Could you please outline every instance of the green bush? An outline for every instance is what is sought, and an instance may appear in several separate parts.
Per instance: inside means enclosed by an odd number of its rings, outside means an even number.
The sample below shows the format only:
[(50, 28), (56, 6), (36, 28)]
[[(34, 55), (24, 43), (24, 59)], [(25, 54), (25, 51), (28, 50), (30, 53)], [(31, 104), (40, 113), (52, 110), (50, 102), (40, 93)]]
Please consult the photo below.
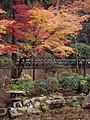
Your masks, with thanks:
[(31, 80), (19, 80), (21, 81), (17, 81), (16, 85), (17, 83), (17, 89), (26, 91), (27, 92), (32, 92), (34, 89), (34, 82)]
[(59, 82), (57, 78), (55, 77), (48, 77), (47, 81), (48, 83), (48, 92), (55, 92), (59, 90)]
[(64, 70), (60, 72), (60, 75), (61, 77), (66, 76), (71, 76), (73, 74), (71, 70), (70, 69), (68, 70), (64, 69)]
[(88, 93), (90, 90), (90, 75), (86, 75), (86, 77), (82, 80), (80, 84), (81, 84), (82, 92), (86, 94), (88, 94)]
[(87, 88), (90, 92), (90, 75), (86, 75), (85, 80), (87, 83)]
[(27, 77), (23, 77), (26, 79), (24, 80), (25, 79), (21, 80), (16, 80), (15, 82), (11, 82), (14, 80), (11, 80), (10, 89), (15, 90), (22, 90), (28, 93), (30, 94), (28, 95), (42, 95), (40, 94), (46, 95), (50, 93), (57, 92), (61, 92), (69, 94), (71, 93), (71, 94), (75, 93), (79, 93), (84, 92), (80, 90), (88, 90), (86, 89), (90, 90), (90, 75), (87, 75), (84, 79), (84, 77), (75, 73), (69, 72), (67, 73), (66, 71), (65, 73), (63, 72), (62, 76), (59, 76), (61, 77), (57, 79), (56, 77), (48, 77), (47, 79), (37, 80), (33, 81), (33, 80), (28, 80), (29, 79), (30, 79), (30, 77), (27, 79), (25, 78)]
[(66, 74), (68, 75), (63, 76), (60, 78), (59, 79), (59, 90), (63, 92), (68, 92), (66, 93), (70, 92), (73, 93), (74, 91), (74, 93), (79, 91), (80, 87), (80, 82), (83, 78), (83, 77), (75, 73), (70, 74), (72, 75)]
[(15, 82), (10, 84), (10, 89), (13, 90), (22, 90), (29, 93), (34, 91), (34, 82), (31, 80), (19, 80), (15, 81)]
[(35, 90), (38, 95), (42, 94), (45, 95), (46, 95), (52, 92), (55, 92), (59, 90), (59, 80), (58, 82), (57, 78), (53, 77), (49, 77), (45, 80), (39, 80), (35, 81), (35, 89), (37, 90)]
[(44, 94), (45, 96), (48, 92), (48, 88), (47, 90), (48, 87), (47, 84), (47, 80), (43, 80), (45, 79), (41, 80), (36, 80), (35, 83), (35, 90), (37, 95)]

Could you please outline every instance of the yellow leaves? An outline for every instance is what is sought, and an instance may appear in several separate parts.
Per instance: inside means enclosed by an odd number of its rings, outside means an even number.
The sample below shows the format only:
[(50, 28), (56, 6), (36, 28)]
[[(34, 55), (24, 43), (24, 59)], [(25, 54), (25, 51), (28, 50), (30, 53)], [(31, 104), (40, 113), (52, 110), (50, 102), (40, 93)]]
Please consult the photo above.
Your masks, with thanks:
[(1, 20), (0, 21), (0, 34), (6, 34), (6, 30), (7, 26), (14, 23), (14, 21), (3, 19)]
[[(87, 19), (89, 17), (85, 16), (79, 16), (75, 13), (75, 9), (77, 8), (68, 8), (68, 9), (63, 6), (60, 11), (54, 10), (56, 9), (51, 8), (47, 10), (46, 10), (43, 8), (34, 7), (28, 11), (29, 18), (28, 23), (29, 29), (26, 31), (24, 31), (25, 35), (24, 34), (24, 39), (29, 41), (32, 48), (29, 50), (28, 55), (30, 54), (35, 56), (36, 55), (39, 53), (44, 53), (45, 49), (46, 48), (51, 50), (56, 56), (63, 57), (67, 56), (72, 53), (74, 52), (73, 49), (67, 46), (66, 45), (66, 36), (69, 34), (74, 35), (75, 33), (75, 36), (77, 32), (82, 29), (82, 25), (80, 23)], [(73, 11), (72, 9), (74, 9), (74, 13)]]
[(8, 21), (6, 20), (0, 20), (0, 33), (6, 33), (6, 27), (8, 23)]
[[(38, 36), (38, 34), (40, 34), (39, 32), (35, 33), (37, 31), (35, 30), (40, 31), (42, 29), (44, 31), (43, 34), (47, 32), (50, 34), (54, 33), (53, 34), (53, 35), (59, 37), (59, 38), (63, 38), (67, 36), (65, 35), (72, 34), (73, 34), (78, 31), (82, 29), (82, 25), (79, 23), (81, 22), (85, 20), (85, 19), (73, 13), (66, 9), (66, 12), (64, 7), (64, 11), (62, 10), (58, 11), (51, 9), (53, 10), (49, 9), (51, 10), (46, 10), (42, 8), (41, 9), (33, 7), (35, 8), (33, 9), (28, 11), (28, 12), (30, 15), (30, 20), (28, 22), (30, 26), (34, 27), (33, 33), (34, 32), (35, 34), (33, 35)], [(27, 36), (26, 38), (29, 38), (30, 35), (27, 33), (26, 32)], [(30, 33), (33, 31), (31, 30), (29, 33)], [(40, 35), (39, 36), (40, 38)], [(33, 40), (33, 37), (32, 38)], [(37, 38), (36, 39), (37, 41)]]
[[(6, 27), (10, 24), (14, 23), (16, 21), (4, 19), (0, 19), (0, 34), (6, 34)], [(0, 14), (5, 13), (7, 13), (5, 11), (0, 8)]]
[[(5, 28), (6, 30), (7, 20), (0, 20), (0, 34), (4, 33), (5, 34), (6, 33)], [(5, 11), (0, 8), (0, 14), (5, 13), (7, 13)]]
[(2, 54), (2, 49), (6, 48), (5, 47), (5, 45), (4, 44), (0, 44), (0, 57), (3, 53)]
[(20, 48), (20, 52), (24, 53), (32, 49), (32, 46), (28, 45), (30, 44), (25, 44), (21, 43), (23, 44), (19, 44)]
[(32, 80), (32, 79), (31, 75), (27, 74), (25, 74), (23, 73), (20, 78), (16, 79), (19, 80)]
[(4, 44), (0, 44), (0, 49), (4, 48), (6, 46)]
[[(52, 51), (56, 57), (63, 58), (61, 57), (66, 57), (71, 54), (75, 52), (74, 51), (71, 47), (66, 46), (64, 42), (63, 44), (63, 39), (61, 42), (61, 40), (57, 38), (52, 38), (54, 39), (50, 39), (46, 41), (45, 40), (45, 45), (48, 49), (52, 50)], [(66, 39), (66, 41), (67, 41), (67, 40)]]
[[(40, 24), (46, 22), (47, 20), (47, 18), (49, 18), (51, 14), (50, 13), (49, 11), (47, 14), (47, 10), (43, 9), (39, 9), (35, 7), (34, 8), (34, 9), (28, 11), (29, 14), (31, 15), (30, 18), (32, 20), (36, 23)], [(31, 21), (28, 22), (31, 23)]]
[(5, 11), (0, 8), (0, 14), (5, 13), (7, 13)]
[(6, 30), (5, 32), (7, 25), (14, 23), (14, 21), (8, 20), (2, 19), (4, 20), (0, 20), (0, 33), (6, 33)]
[(74, 52), (73, 49), (67, 46), (64, 45), (60, 46), (62, 45), (58, 46), (57, 48), (53, 49), (54, 52), (58, 52), (61, 51), (61, 52), (66, 54), (67, 52), (69, 54)]
[(53, 51), (56, 57), (61, 57), (59, 58), (67, 57), (71, 54), (74, 53), (74, 50), (71, 48), (67, 46), (63, 45), (64, 46), (58, 46), (57, 48), (53, 49)]

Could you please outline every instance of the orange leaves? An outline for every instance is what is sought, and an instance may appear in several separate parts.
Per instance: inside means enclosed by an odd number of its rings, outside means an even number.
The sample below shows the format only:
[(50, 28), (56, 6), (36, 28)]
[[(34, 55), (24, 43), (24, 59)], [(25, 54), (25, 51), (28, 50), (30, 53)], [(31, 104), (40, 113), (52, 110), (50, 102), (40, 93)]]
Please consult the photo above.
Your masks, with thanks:
[[(14, 22), (15, 21), (4, 18), (1, 18), (0, 21), (0, 40), (3, 40), (2, 37), (3, 34), (7, 34), (7, 31), (6, 30), (8, 25), (10, 25), (14, 23)], [(7, 44), (4, 40), (2, 45), (1, 43), (0, 46), (0, 56), (9, 52), (15, 52), (19, 49), (18, 48), (17, 46)], [(3, 13), (7, 13), (0, 8), (0, 13), (2, 14)]]
[(5, 11), (0, 8), (0, 14), (5, 13), (7, 13)]
[(79, 23), (85, 20), (86, 18), (87, 20), (87, 16), (82, 17), (75, 14), (67, 10), (65, 11), (66, 10), (62, 11), (64, 10), (57, 11), (52, 9), (51, 11), (51, 9), (47, 10), (36, 8), (34, 6), (34, 9), (28, 11), (30, 15), (30, 20), (27, 22), (31, 25), (29, 26), (34, 25), (31, 27), (33, 27), (38, 30), (39, 28), (39, 32), (41, 28), (43, 32), (44, 30), (44, 33), (47, 32), (50, 34), (52, 34), (52, 31), (54, 35), (57, 34), (55, 35), (60, 37), (58, 38), (64, 38), (66, 35), (75, 33), (76, 32), (82, 29), (82, 25)]
[(55, 56), (62, 58), (61, 57), (69, 56), (68, 55), (74, 52), (73, 49), (65, 45), (70, 41), (66, 39), (66, 37), (68, 34), (72, 35), (76, 35), (78, 31), (82, 29), (82, 27), (81, 22), (87, 19), (89, 17), (87, 16), (80, 16), (75, 13), (75, 7), (74, 11), (69, 8), (63, 6), (59, 11), (56, 10), (52, 7), (47, 10), (46, 10), (42, 7), (36, 7), (34, 6), (33, 8), (27, 11), (28, 17), (29, 17), (28, 22), (29, 29), (26, 31), (22, 31), (25, 35), (23, 39), (29, 41), (32, 47), (32, 51), (36, 54), (44, 53), (45, 55), (46, 49), (46, 48), (51, 50)]
[(15, 21), (5, 19), (1, 19), (3, 20), (0, 20), (0, 33), (6, 34), (6, 27), (14, 22)]
[(74, 53), (74, 50), (71, 48), (67, 46), (63, 45), (64, 46), (60, 46), (55, 49), (53, 49), (54, 53), (55, 56), (59, 58), (67, 57), (72, 53)]
[(81, 7), (81, 9), (86, 11), (90, 11), (90, 0), (74, 0), (73, 4), (74, 8), (75, 6), (79, 8), (80, 9)]
[[(5, 25), (3, 24), (3, 20), (0, 20), (0, 41), (2, 39), (1, 34), (4, 32), (5, 34), (5, 31), (2, 30), (5, 29)], [(5, 11), (0, 8), (0, 14), (5, 13)]]
[[(0, 35), (2, 34), (6, 34), (6, 30), (7, 26), (13, 24), (14, 22), (14, 21), (6, 19), (7, 18), (1, 18), (0, 21)], [(2, 14), (3, 13), (7, 13), (5, 11), (0, 8), (0, 13)], [(1, 39), (1, 36), (0, 37)]]
[[(30, 49), (26, 49), (26, 47), (24, 52), (26, 53), (26, 54), (31, 56), (41, 54), (43, 53), (44, 55), (47, 51), (45, 50), (48, 49), (53, 52), (53, 54), (61, 58), (62, 57), (68, 56), (69, 54), (73, 53), (73, 49), (65, 45), (70, 41), (66, 39), (68, 34), (72, 35), (76, 35), (78, 31), (82, 29), (82, 27), (81, 22), (82, 22), (88, 18), (88, 16), (80, 16), (75, 12), (76, 8), (76, 7), (72, 9), (71, 6), (69, 8), (63, 5), (59, 11), (52, 7), (48, 9), (47, 10), (42, 7), (35, 6), (34, 5), (32, 9), (30, 9), (26, 6), (23, 4), (18, 4), (20, 5), (15, 5), (14, 4), (13, 9), (15, 9), (15, 22), (14, 24), (10, 26), (10, 28), (13, 32), (12, 33), (15, 37), (17, 39), (23, 39), (25, 42), (26, 43), (30, 44)], [(22, 46), (21, 49), (23, 49)]]
[(5, 19), (1, 19), (0, 22), (0, 40), (4, 39), (2, 37), (3, 34), (7, 34), (7, 26), (10, 25), (14, 23), (14, 21)]
[(84, 0), (85, 6), (84, 5), (84, 10), (86, 10), (90, 11), (90, 0)]

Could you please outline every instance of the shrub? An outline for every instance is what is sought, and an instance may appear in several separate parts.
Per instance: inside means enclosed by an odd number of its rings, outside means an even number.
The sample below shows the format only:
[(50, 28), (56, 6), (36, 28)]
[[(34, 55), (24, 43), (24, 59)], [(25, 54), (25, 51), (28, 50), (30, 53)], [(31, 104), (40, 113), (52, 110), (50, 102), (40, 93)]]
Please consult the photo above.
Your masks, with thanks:
[(10, 84), (10, 88), (8, 89), (15, 90), (22, 90), (26, 92), (26, 93), (30, 93), (34, 91), (34, 82), (31, 80), (19, 80), (15, 81), (15, 82)]
[(21, 80), (17, 81), (16, 85), (17, 83), (17, 89), (26, 91), (27, 92), (32, 92), (34, 89), (34, 83), (31, 79), (30, 81), (26, 80)]
[(70, 69), (68, 70), (64, 69), (64, 70), (60, 72), (60, 75), (61, 77), (66, 76), (71, 76), (73, 74), (71, 70)]
[(90, 92), (90, 75), (86, 75), (85, 80), (87, 83), (87, 88)]
[(74, 93), (79, 91), (80, 89), (80, 82), (83, 78), (83, 77), (75, 73), (70, 74), (72, 75), (67, 74), (69, 75), (61, 76), (63, 77), (59, 78), (59, 90), (63, 92), (67, 91), (66, 92), (68, 93), (69, 92), (73, 93), (74, 91)]
[(90, 90), (90, 75), (86, 75), (86, 77), (82, 80), (80, 84), (81, 84), (82, 92), (86, 93), (84, 94), (88, 94), (88, 93)]
[(41, 80), (36, 80), (35, 83), (35, 90), (37, 95), (43, 94), (46, 95), (48, 91), (47, 86), (48, 88), (47, 84), (47, 80), (43, 80), (45, 79)]
[(59, 80), (58, 82), (57, 78), (53, 77), (48, 77), (48, 79), (44, 80), (39, 80), (35, 81), (35, 89), (37, 90), (35, 90), (38, 95), (42, 94), (46, 95), (52, 92), (55, 92), (59, 90)]
[(59, 90), (59, 82), (57, 78), (53, 77), (48, 77), (47, 81), (48, 83), (48, 92), (55, 92)]

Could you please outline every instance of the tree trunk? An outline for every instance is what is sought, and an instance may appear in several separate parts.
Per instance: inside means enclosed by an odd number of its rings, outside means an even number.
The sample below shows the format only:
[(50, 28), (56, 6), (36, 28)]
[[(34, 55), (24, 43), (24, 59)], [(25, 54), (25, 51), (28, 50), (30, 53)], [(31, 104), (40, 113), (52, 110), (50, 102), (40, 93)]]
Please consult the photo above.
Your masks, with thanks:
[(83, 63), (84, 67), (84, 76), (86, 76), (86, 60), (85, 58)]
[(57, 0), (56, 7), (57, 10), (59, 10), (60, 0)]
[(79, 73), (79, 61), (78, 54), (77, 41), (75, 37), (75, 44), (76, 56), (76, 72)]
[(80, 69), (79, 71), (79, 65), (78, 54), (76, 52), (76, 72), (79, 74)]
[[(23, 69), (24, 67), (25, 61), (26, 63), (26, 58), (24, 58), (24, 62), (22, 66), (22, 57), (19, 61), (18, 67), (16, 64), (17, 62), (17, 54), (16, 53), (12, 53), (12, 60), (15, 66), (11, 69), (11, 78), (15, 79), (20, 77)], [(13, 35), (12, 38), (12, 45), (17, 45), (17, 41)], [(29, 0), (25, 0), (25, 4), (28, 5), (30, 4), (30, 1)], [(15, 18), (15, 11), (13, 8), (13, 21)], [(17, 1), (14, 0), (13, 1), (13, 5), (20, 4), (15, 2)], [(14, 31), (13, 30), (13, 32), (14, 32)]]
[(26, 57), (24, 58), (20, 58), (17, 70), (17, 78), (19, 78), (20, 77), (25, 65), (26, 61)]
[(29, 0), (25, 0), (25, 4), (28, 6), (31, 6), (31, 1)]
[[(12, 53), (12, 60), (15, 66), (11, 69), (11, 78), (15, 79), (17, 76), (17, 69), (15, 63), (16, 65), (17, 59), (17, 54), (16, 53)], [(12, 36), (12, 45), (16, 45), (17, 43), (17, 42), (14, 36)], [(13, 19), (15, 19), (15, 12), (13, 8)], [(15, 5), (16, 4), (15, 0), (13, 0), (13, 4)], [(14, 32), (14, 31), (13, 30), (13, 32)]]

